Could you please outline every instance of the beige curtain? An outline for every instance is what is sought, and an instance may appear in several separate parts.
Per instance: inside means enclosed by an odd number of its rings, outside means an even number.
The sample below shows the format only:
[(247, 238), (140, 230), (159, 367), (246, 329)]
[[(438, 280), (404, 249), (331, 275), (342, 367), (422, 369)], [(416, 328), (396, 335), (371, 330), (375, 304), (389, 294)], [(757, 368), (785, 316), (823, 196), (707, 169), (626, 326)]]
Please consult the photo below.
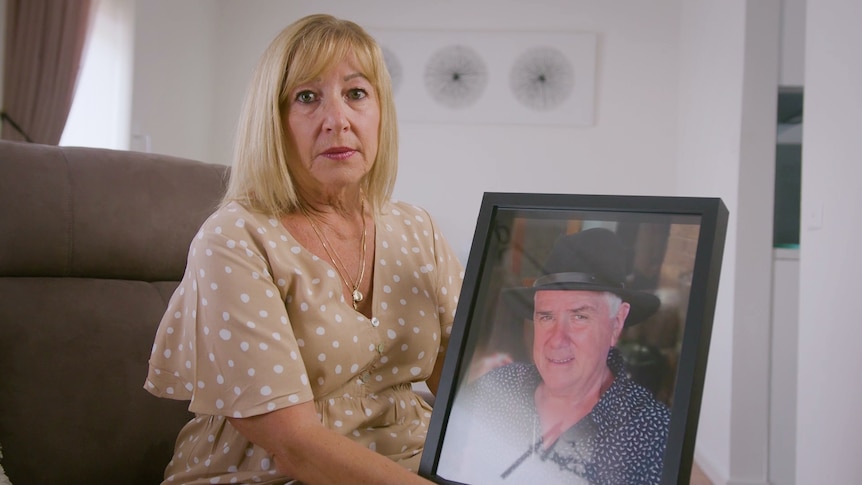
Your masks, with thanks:
[(0, 133), (3, 139), (55, 145), (59, 143), (71, 106), (85, 41), (90, 22), (91, 0), (7, 0), (3, 95), (2, 126)]

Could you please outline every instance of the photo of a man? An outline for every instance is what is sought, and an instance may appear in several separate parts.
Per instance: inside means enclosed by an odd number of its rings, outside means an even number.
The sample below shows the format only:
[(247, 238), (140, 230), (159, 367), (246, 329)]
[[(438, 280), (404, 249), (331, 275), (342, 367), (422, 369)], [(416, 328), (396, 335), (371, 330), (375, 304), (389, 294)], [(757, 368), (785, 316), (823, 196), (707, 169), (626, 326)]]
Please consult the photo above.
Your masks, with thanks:
[(623, 329), (639, 324), (659, 310), (660, 300), (652, 293), (628, 289), (626, 282), (626, 249), (613, 231), (598, 227), (564, 235), (557, 240), (532, 286), (503, 289), (501, 296), (505, 310), (517, 319), (532, 320), (532, 362), (515, 361), (495, 355), (491, 370), (483, 369), (460, 390), (453, 406), (438, 470), (441, 476), (464, 483), (657, 484), (660, 480), (670, 418), (669, 407), (630, 377), (621, 354), (616, 347)]

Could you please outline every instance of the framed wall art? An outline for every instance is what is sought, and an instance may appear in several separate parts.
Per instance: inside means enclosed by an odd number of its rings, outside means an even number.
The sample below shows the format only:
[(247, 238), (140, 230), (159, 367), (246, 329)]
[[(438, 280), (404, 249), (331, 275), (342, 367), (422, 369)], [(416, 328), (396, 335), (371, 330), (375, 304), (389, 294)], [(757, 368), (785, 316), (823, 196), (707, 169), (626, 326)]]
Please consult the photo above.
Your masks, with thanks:
[(598, 37), (590, 32), (379, 30), (371, 29), (371, 33), (380, 43), (391, 78), (400, 121), (415, 122), (483, 124), (523, 124), (591, 126), (594, 121), (594, 106)]
[(725, 204), (715, 198), (503, 193), (486, 193), (483, 197), (455, 319), (419, 473), (440, 484), (684, 484), (689, 482), (728, 216)]

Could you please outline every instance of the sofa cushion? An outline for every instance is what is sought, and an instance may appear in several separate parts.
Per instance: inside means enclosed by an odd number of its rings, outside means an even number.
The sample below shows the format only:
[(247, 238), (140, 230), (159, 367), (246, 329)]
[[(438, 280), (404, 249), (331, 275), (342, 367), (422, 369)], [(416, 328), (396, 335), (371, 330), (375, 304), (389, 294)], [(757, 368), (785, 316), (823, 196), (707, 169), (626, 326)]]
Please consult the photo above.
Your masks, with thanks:
[(0, 443), (3, 447), (3, 468), (14, 485), (61, 483), (113, 484), (153, 484), (161, 481), (179, 430), (191, 418), (187, 402), (155, 398), (143, 389), (154, 335), (171, 295), (183, 273), (189, 244), (200, 225), (216, 206), (226, 186), (227, 167), (159, 155), (101, 149), (56, 147), (0, 141)]
[(3, 214), (0, 223), (0, 276), (74, 276), (131, 279), (149, 281), (179, 280), (184, 270), (189, 241), (205, 217), (213, 211), (225, 186), (226, 167), (161, 155), (88, 148), (49, 146), (3, 142), (0, 149), (0, 196)]
[(176, 282), (152, 283), (122, 280), (71, 278), (0, 278), (0, 368), (3, 372), (0, 385), (0, 436), (4, 454), (3, 465), (13, 484), (41, 483), (158, 483), (171, 456), (177, 432), (192, 415), (186, 410), (189, 403), (155, 398), (142, 389), (156, 325)]

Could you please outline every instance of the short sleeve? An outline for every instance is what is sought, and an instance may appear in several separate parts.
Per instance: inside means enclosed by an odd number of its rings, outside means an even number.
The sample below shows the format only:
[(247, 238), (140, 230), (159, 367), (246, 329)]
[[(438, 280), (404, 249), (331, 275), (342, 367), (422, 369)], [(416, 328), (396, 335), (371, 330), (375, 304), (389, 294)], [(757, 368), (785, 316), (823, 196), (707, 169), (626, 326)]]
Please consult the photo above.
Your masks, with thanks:
[(452, 326), (460, 295), (464, 274), (462, 265), (448, 242), (442, 234), (430, 215), (427, 215), (431, 224), (437, 271), (437, 292), (438, 310), (442, 337), (439, 352), (444, 355), (452, 330)]
[(171, 300), (157, 332), (150, 360), (150, 368), (145, 388), (156, 396), (190, 400), (189, 410), (197, 413), (238, 417), (252, 416), (313, 399), (306, 370), (285, 306), (284, 295), (273, 279), (267, 257), (267, 225), (274, 221), (260, 220), (234, 205), (218, 210), (203, 226), (191, 244), (186, 272)]

